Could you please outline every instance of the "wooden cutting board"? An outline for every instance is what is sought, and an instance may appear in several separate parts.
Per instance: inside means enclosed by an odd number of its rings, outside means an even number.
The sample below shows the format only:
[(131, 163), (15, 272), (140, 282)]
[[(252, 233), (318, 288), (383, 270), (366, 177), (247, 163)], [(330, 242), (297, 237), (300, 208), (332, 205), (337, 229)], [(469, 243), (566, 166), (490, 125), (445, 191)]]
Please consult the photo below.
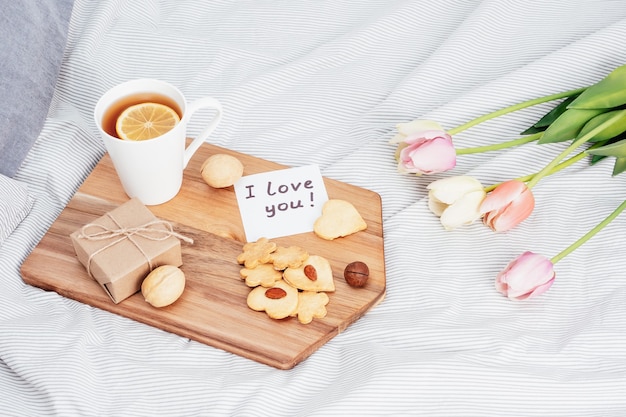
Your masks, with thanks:
[[(329, 294), (326, 317), (304, 325), (295, 318), (275, 320), (262, 313), (247, 308), (246, 299), (250, 289), (240, 277), (241, 266), (235, 261), (246, 240), (233, 187), (218, 189), (210, 188), (199, 175), (202, 162), (214, 153), (226, 153), (238, 157), (245, 166), (245, 175), (286, 168), (278, 164), (204, 143), (185, 169), (182, 189), (176, 197), (165, 204), (148, 207), (156, 217), (170, 221), (176, 231), (193, 238), (194, 244), (182, 243), (183, 270), (186, 276), (186, 288), (180, 299), (168, 307), (157, 309), (146, 303), (140, 292), (115, 305), (95, 280), (90, 277), (76, 257), (69, 234), (130, 199), (123, 191), (108, 154), (104, 156), (23, 264), (21, 270), (24, 281), (31, 285), (56, 292), (64, 296), (280, 369), (291, 369), (384, 299), (386, 285), (383, 240), (381, 199), (379, 195), (371, 191), (324, 177), (329, 198), (339, 198), (353, 203), (368, 225), (367, 230), (331, 241), (321, 239), (311, 232), (273, 239), (280, 246), (296, 245), (330, 260), (337, 291)], [(352, 288), (345, 283), (342, 272), (347, 264), (357, 260), (365, 262), (370, 268), (370, 278), (364, 288)]]

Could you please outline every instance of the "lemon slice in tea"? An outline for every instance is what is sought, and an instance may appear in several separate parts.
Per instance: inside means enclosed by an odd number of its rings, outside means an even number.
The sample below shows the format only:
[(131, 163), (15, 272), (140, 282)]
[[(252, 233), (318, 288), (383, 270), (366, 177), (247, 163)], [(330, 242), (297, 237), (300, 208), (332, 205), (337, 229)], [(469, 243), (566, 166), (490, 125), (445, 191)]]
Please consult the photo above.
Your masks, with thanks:
[(120, 139), (138, 141), (150, 139), (157, 137), (171, 130), (180, 120), (179, 115), (171, 108), (163, 104), (150, 102), (146, 102), (131, 106), (122, 112), (118, 118), (116, 124), (116, 131)]

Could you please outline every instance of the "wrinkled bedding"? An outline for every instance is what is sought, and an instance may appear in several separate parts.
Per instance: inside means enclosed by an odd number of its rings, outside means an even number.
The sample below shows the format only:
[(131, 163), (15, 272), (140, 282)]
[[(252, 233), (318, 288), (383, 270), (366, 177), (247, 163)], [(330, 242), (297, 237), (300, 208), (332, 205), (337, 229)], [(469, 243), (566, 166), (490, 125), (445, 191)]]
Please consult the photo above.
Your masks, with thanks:
[[(626, 198), (626, 175), (611, 177), (612, 161), (608, 159), (590, 167), (584, 160), (542, 181), (534, 190), (537, 208), (519, 228), (497, 235), (479, 222), (448, 232), (428, 209), (426, 186), (434, 179), (451, 174), (418, 177), (398, 174), (390, 140), (396, 133), (396, 124), (419, 118), (435, 120), (448, 129), (496, 109), (528, 99), (592, 84), (626, 61), (626, 8), (623, 2), (606, 0), (561, 2), (476, 0), (408, 1), (169, 1), (75, 0), (62, 62), (46, 122), (13, 179), (27, 185), (31, 209), (0, 246), (0, 415), (173, 416), (327, 416), (331, 415), (516, 416), (626, 416), (626, 271), (624, 267), (626, 216), (622, 215), (590, 241), (556, 265), (557, 279), (548, 293), (523, 302), (509, 300), (494, 289), (495, 275), (514, 257), (527, 249), (552, 257), (590, 229)], [(373, 190), (382, 197), (387, 285), (386, 300), (290, 371), (278, 370), (24, 284), (19, 267), (105, 152), (91, 115), (99, 95), (116, 83), (139, 77), (161, 78), (176, 85), (191, 99), (206, 95), (217, 97), (224, 106), (224, 119), (210, 139), (212, 143), (289, 166), (318, 164), (324, 176)], [(487, 185), (539, 170), (563, 149), (565, 144), (527, 145), (507, 150), (460, 157), (453, 175), (472, 175)], [(453, 138), (466, 147), (513, 139), (551, 107), (545, 104), (487, 122)], [(192, 121), (192, 132), (198, 132), (206, 121), (200, 116)]]
[(0, 20), (0, 37), (2, 41), (0, 48), (0, 96), (4, 102), (0, 109), (0, 175), (13, 176), (35, 141), (45, 121), (62, 61), (67, 37), (67, 32), (73, 4), (73, 0), (45, 0), (41, 1), (24, 0), (3, 4)]

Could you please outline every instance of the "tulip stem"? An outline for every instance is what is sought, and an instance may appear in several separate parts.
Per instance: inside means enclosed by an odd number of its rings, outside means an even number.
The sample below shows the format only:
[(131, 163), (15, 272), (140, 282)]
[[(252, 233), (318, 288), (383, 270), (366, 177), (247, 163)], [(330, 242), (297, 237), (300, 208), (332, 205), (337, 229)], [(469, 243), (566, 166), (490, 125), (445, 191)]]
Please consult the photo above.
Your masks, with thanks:
[(447, 133), (452, 136), (481, 123), (494, 118), (519, 110), (546, 102), (568, 97), (582, 92), (588, 88), (585, 87), (537, 98), (509, 106), (476, 118), (468, 122), (447, 131)]
[(544, 177), (551, 174), (554, 167), (560, 163), (562, 159), (571, 153), (575, 149), (595, 136), (609, 126), (614, 122), (623, 117), (622, 113), (618, 113), (593, 129), (586, 134), (575, 140), (563, 151), (540, 171), (526, 184), (529, 189), (533, 187)]
[(626, 199), (608, 216), (605, 219), (567, 248), (552, 258), (551, 259), (552, 263), (555, 264), (559, 261), (582, 245), (591, 238), (597, 233), (601, 230), (613, 220), (626, 208)]
[[(548, 175), (551, 175), (560, 171), (579, 161), (587, 156), (586, 151), (583, 151), (554, 167)], [(538, 172), (528, 175), (516, 178), (517, 181), (527, 182), (531, 180)], [(605, 145), (610, 140), (604, 140), (606, 141), (597, 142), (590, 146), (587, 150), (600, 147)], [(484, 188), (486, 193), (490, 192), (502, 183), (497, 183)]]
[(535, 141), (540, 138), (543, 133), (544, 132), (541, 132), (528, 136), (523, 137), (513, 140), (505, 142), (477, 147), (460, 149), (456, 149), (456, 154), (459, 155), (472, 154), (491, 151), (503, 149), (520, 145)]

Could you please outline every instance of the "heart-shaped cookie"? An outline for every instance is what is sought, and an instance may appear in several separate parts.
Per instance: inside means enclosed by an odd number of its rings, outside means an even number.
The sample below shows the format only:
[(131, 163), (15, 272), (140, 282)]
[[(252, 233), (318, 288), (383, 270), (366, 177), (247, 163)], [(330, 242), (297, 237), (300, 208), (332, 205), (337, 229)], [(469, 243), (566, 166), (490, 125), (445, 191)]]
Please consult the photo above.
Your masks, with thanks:
[(367, 225), (357, 209), (348, 201), (337, 199), (330, 199), (324, 205), (322, 209), (322, 215), (314, 222), (314, 233), (320, 237), (327, 240), (332, 240), (339, 237), (343, 237), (366, 229)]
[(276, 319), (280, 319), (288, 317), (297, 312), (298, 302), (298, 290), (284, 281), (281, 279), (268, 288), (259, 286), (251, 290), (247, 298), (247, 303), (250, 308), (256, 311), (265, 311), (270, 318)]
[(331, 265), (327, 259), (318, 255), (310, 255), (300, 267), (296, 268), (287, 268), (283, 273), (283, 279), (289, 284), (298, 289), (305, 291), (335, 291), (335, 287)]

